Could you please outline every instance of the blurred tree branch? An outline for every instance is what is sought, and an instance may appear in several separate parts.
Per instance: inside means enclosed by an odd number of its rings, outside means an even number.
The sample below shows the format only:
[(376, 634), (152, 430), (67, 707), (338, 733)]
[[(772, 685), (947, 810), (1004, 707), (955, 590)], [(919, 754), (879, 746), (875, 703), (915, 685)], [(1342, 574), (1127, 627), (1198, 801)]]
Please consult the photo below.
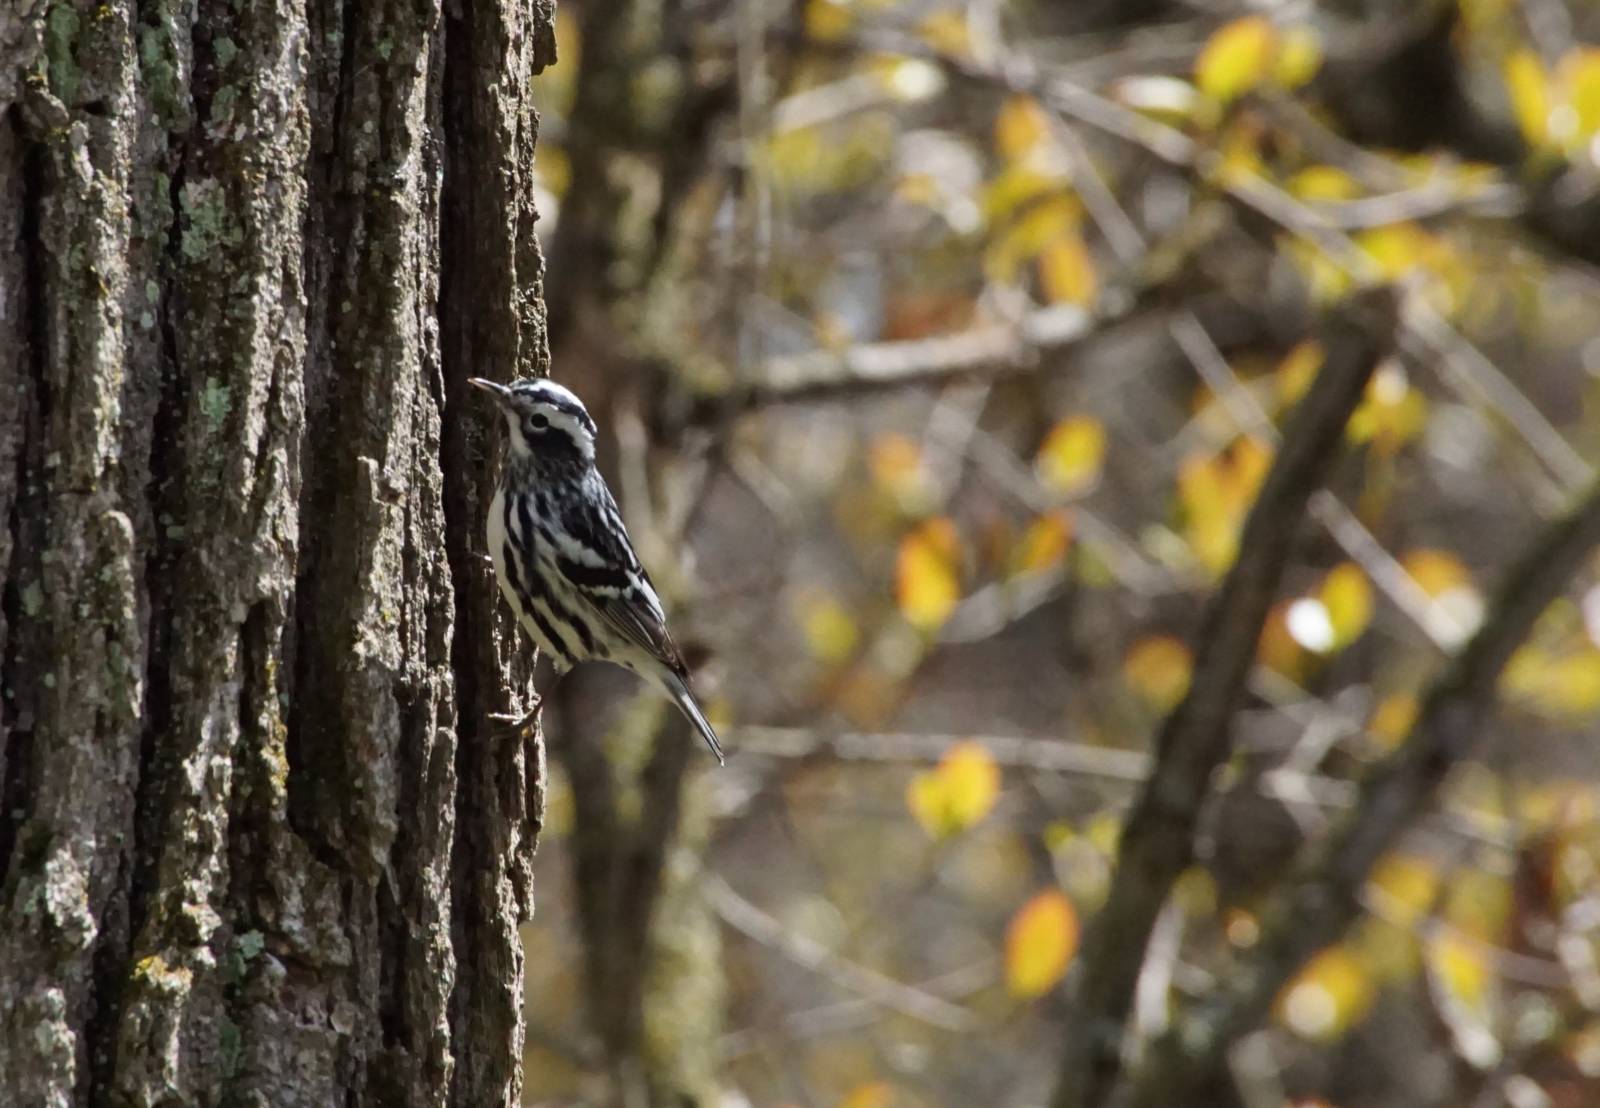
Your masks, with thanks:
[(1591, 170), (1537, 168), (1525, 171), (1532, 153), (1514, 126), (1490, 115), (1469, 90), (1456, 40), (1462, 20), (1459, 4), (1433, 1), (1401, 26), (1402, 33), (1382, 36), (1374, 49), (1332, 59), (1315, 86), (1341, 132), (1356, 143), (1405, 150), (1446, 149), (1467, 160), (1487, 162), (1522, 176), (1529, 195), (1518, 220), (1547, 249), (1590, 266), (1600, 265), (1600, 187)]
[(1492, 705), (1500, 672), (1541, 615), (1600, 542), (1600, 490), (1595, 490), (1567, 514), (1547, 527), (1507, 574), (1483, 626), (1431, 686), (1407, 740), (1364, 778), (1358, 803), (1304, 869), (1303, 876), (1264, 928), (1263, 939), (1216, 1002), (1204, 1006), (1156, 1044), (1147, 1063), (1134, 1075), (1131, 1103), (1141, 1106), (1169, 1105), (1185, 1090), (1206, 1087), (1226, 1070), (1228, 1052), (1242, 1035), (1259, 1024), (1288, 980), (1319, 950), (1338, 938), (1360, 912), (1360, 893), (1373, 866), (1426, 805), (1450, 769), (1471, 751), (1477, 734)]
[[(1303, 203), (1264, 177), (1220, 173), (1222, 155), (1189, 135), (1068, 80), (1042, 75), (1035, 60), (1023, 54), (1008, 55), (1000, 66), (990, 66), (930, 50), (904, 35), (865, 34), (853, 49), (891, 51), (938, 65), (947, 75), (976, 86), (1029, 95), (1074, 122), (1134, 146), (1218, 193), (1250, 224), (1285, 232), (1320, 250), (1327, 260), (1357, 283), (1378, 280), (1375, 262), (1345, 232), (1349, 211), (1341, 206), (1314, 206)], [(1500, 410), (1553, 478), (1553, 495), (1586, 487), (1595, 472), (1505, 374), (1434, 310), (1415, 298), (1406, 307), (1402, 324), (1406, 344), (1437, 359), (1445, 378), (1467, 394)], [(1527, 230), (1579, 263), (1600, 261), (1600, 186), (1574, 171), (1537, 181), (1525, 202), (1498, 185), (1473, 199), (1517, 214)], [(1487, 160), (1506, 169), (1520, 164), (1530, 153), (1490, 120), (1474, 117), (1470, 127), (1455, 118), (1467, 109), (1458, 74), (1453, 71), (1427, 78), (1449, 93), (1447, 107), (1437, 114), (1438, 143), (1466, 156), (1483, 146)], [(1426, 19), (1411, 19), (1399, 33), (1385, 32), (1377, 49), (1352, 57), (1346, 64), (1371, 66), (1373, 54), (1403, 71), (1414, 65), (1431, 74), (1443, 63), (1430, 53), (1420, 60), (1408, 54), (1412, 28), (1420, 28), (1425, 43), (1444, 34), (1442, 49), (1449, 51), (1448, 31), (1455, 26), (1456, 5), (1438, 4), (1443, 32)], [(1392, 143), (1408, 148), (1429, 144), (1397, 131)], [(1144, 274), (1141, 281), (1158, 284), (1162, 275)], [(1397, 101), (1408, 106), (1422, 101), (1414, 96)], [(1368, 80), (1381, 80), (1382, 74), (1367, 73)], [(1406, 111), (1404, 117), (1435, 114)]]
[(1189, 693), (1165, 722), (1156, 740), (1156, 765), (1124, 829), (1116, 873), (1105, 905), (1088, 929), (1069, 984), (1069, 1036), (1061, 1055), (1055, 1108), (1103, 1104), (1121, 1069), (1123, 1033), (1151, 930), (1173, 883), (1193, 859), (1195, 830), (1211, 776), (1230, 750), (1230, 724), (1255, 656), (1258, 640), (1307, 504), (1338, 449), (1345, 424), (1359, 402), (1370, 375), (1392, 343), (1398, 311), (1395, 291), (1382, 287), (1363, 292), (1336, 310), (1324, 326), (1325, 363), (1285, 430), (1283, 444), (1244, 527), (1236, 562), (1205, 610), (1197, 637), (1197, 663)]

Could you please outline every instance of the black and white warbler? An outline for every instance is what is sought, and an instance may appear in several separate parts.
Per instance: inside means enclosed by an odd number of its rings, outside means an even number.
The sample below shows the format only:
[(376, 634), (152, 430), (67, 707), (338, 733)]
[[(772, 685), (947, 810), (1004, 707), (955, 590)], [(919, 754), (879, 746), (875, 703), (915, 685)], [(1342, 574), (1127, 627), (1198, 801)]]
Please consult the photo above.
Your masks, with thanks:
[(488, 544), (500, 588), (519, 622), (561, 673), (588, 659), (608, 661), (633, 671), (667, 694), (703, 737), (721, 763), (724, 752), (689, 687), (687, 667), (667, 629), (662, 605), (632, 546), (613, 497), (595, 463), (595, 423), (573, 392), (546, 379), (525, 379), (506, 386), (475, 377), (469, 383), (492, 394), (505, 417), (509, 441), (505, 470), (490, 509), (487, 527)]

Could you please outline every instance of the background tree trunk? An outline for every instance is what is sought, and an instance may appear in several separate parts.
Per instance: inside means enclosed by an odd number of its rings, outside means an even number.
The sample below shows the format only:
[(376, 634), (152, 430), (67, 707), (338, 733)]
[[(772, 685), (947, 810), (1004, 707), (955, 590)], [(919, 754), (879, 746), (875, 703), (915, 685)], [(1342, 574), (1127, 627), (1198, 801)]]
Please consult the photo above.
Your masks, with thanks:
[(529, 184), (536, 128), (528, 80), (554, 58), (549, 0), (287, 3), (277, 0), (27, 0), (0, 16), (0, 389), (0, 554), (4, 740), (0, 747), (0, 1091), (13, 1104), (515, 1104), (522, 1036), (518, 920), (532, 909), (529, 863), (542, 807), (542, 748), (488, 736), (484, 716), (506, 705), (492, 581), (480, 555), (490, 419), (464, 396), (466, 376), (542, 373), (547, 360)]

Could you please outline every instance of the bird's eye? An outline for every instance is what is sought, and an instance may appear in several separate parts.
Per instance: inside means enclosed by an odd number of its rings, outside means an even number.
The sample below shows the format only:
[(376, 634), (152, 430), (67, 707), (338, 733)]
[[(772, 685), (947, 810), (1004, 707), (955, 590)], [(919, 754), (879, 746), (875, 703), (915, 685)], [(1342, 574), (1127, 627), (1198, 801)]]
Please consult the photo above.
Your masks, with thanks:
[(529, 417), (529, 424), (536, 430), (546, 430), (549, 426), (549, 420), (547, 416), (535, 413)]

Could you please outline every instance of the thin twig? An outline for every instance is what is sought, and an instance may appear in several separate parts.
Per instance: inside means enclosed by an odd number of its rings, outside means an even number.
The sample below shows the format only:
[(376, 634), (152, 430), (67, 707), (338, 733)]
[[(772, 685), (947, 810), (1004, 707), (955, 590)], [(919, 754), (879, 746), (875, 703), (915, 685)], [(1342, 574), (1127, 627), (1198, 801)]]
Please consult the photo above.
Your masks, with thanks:
[(791, 930), (739, 894), (716, 874), (702, 873), (699, 887), (722, 921), (758, 943), (774, 948), (797, 964), (827, 978), (858, 995), (894, 1011), (947, 1031), (968, 1031), (977, 1024), (977, 1017), (968, 1009), (849, 960), (808, 937)]
[(1150, 765), (1147, 756), (1141, 752), (1099, 747), (1052, 738), (962, 734), (935, 734), (900, 732), (869, 733), (855, 732), (826, 733), (805, 729), (747, 726), (734, 728), (732, 736), (742, 755), (756, 754), (789, 759), (809, 758), (823, 753), (842, 760), (926, 764), (937, 761), (953, 744), (965, 740), (978, 741), (998, 765), (1044, 772), (1090, 776), (1125, 782), (1143, 781)]
[(1096, 315), (1073, 305), (1059, 305), (1033, 310), (1016, 322), (982, 325), (952, 334), (912, 340), (895, 340), (858, 344), (839, 351), (821, 350), (769, 359), (743, 401), (749, 406), (760, 406), (968, 377), (982, 373), (991, 376), (1025, 372), (1036, 366), (1043, 355), (1066, 349), (1091, 338), (1132, 316), (1140, 305), (1137, 296), (1107, 297), (1105, 308)]

